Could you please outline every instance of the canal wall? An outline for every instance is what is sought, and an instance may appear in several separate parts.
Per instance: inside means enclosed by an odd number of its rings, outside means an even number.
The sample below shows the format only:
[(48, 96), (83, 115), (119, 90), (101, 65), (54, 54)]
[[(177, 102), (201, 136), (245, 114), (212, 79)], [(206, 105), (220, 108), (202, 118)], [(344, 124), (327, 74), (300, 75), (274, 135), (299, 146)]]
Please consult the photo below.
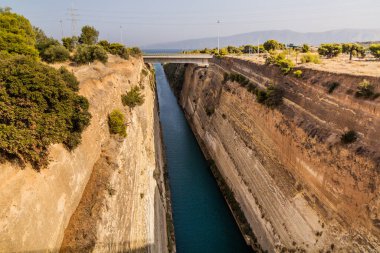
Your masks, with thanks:
[[(78, 252), (168, 252), (167, 226), (166, 221), (167, 199), (164, 181), (164, 163), (156, 97), (154, 86), (154, 72), (146, 66), (141, 58), (131, 58), (127, 61), (111, 55), (107, 64), (98, 63), (82, 66), (67, 66), (76, 76), (80, 82), (80, 94), (88, 98), (90, 105), (89, 110), (92, 115), (91, 124), (83, 133), (81, 145), (72, 152), (67, 151), (62, 145), (54, 145), (50, 148), (49, 167), (37, 172), (28, 165), (24, 170), (11, 163), (1, 163), (0, 168), (1, 189), (0, 194), (0, 252)], [(113, 109), (119, 109), (125, 113), (128, 125), (126, 139), (121, 139), (109, 134), (107, 116)], [(131, 110), (121, 104), (121, 95), (135, 85), (139, 85), (145, 98), (144, 104)]]
[[(349, 251), (375, 252), (380, 250), (380, 231), (379, 220), (380, 195), (378, 187), (380, 180), (379, 155), (380, 145), (379, 141), (380, 133), (379, 102), (355, 98), (354, 94), (359, 83), (366, 79), (379, 91), (380, 78), (332, 73), (302, 68), (302, 78), (297, 78), (291, 74), (284, 76), (277, 67), (258, 64), (232, 58), (217, 59), (207, 68), (194, 65), (177, 65), (181, 70), (174, 68), (168, 74), (168, 79), (174, 81), (183, 79), (182, 85), (174, 83), (172, 87), (182, 87), (179, 93), (179, 101), (199, 141), (215, 163), (224, 180), (231, 190), (262, 248), (271, 251)], [(273, 110), (257, 102), (255, 94), (236, 82), (225, 80), (225, 74), (238, 73), (245, 76), (254, 85), (263, 89), (274, 83), (285, 90), (283, 104)], [(348, 130), (355, 130), (360, 138), (352, 144), (341, 144), (340, 136)], [(327, 92), (333, 83), (339, 83), (338, 87), (331, 93)], [(177, 76), (184, 72), (184, 77)]]

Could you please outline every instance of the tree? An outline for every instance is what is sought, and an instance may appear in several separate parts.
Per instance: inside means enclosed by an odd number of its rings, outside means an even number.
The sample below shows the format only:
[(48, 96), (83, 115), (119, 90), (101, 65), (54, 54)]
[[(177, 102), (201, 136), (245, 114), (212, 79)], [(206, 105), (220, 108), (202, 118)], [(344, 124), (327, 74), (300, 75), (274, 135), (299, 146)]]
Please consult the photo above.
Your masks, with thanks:
[(380, 44), (372, 44), (369, 48), (370, 51), (372, 55), (376, 58), (380, 58)]
[(35, 32), (34, 34), (33, 28), (28, 20), (24, 17), (10, 12), (10, 8), (2, 8), (0, 12), (0, 50), (7, 52), (11, 54), (19, 54), (28, 55), (37, 58), (38, 56), (38, 52), (35, 47), (36, 41)]
[[(61, 46), (58, 40), (57, 40), (53, 38), (48, 38), (45, 34), (41, 29), (37, 27), (33, 27), (34, 32), (36, 35), (36, 47), (39, 52), (41, 58), (45, 61), (50, 62), (54, 62), (54, 56), (53, 56), (56, 49), (63, 49), (61, 48), (56, 48), (60, 46)], [(51, 47), (53, 48), (46, 54), (46, 50)], [(60, 50), (61, 52), (62, 54), (62, 50)]]
[(49, 63), (62, 62), (66, 61), (69, 59), (70, 55), (70, 53), (64, 46), (60, 45), (52, 45), (44, 51), (42, 55), (41, 53), (41, 59)]
[(82, 44), (91, 45), (96, 44), (98, 39), (99, 33), (94, 27), (88, 26), (84, 26), (81, 31), (82, 31), (81, 35), (79, 39), (79, 43)]
[(318, 49), (318, 53), (322, 56), (324, 56), (328, 58), (332, 58), (338, 56), (341, 52), (342, 54), (342, 46), (339, 44), (321, 44), (321, 45)]
[(310, 46), (307, 44), (303, 44), (301, 49), (302, 53), (306, 53), (310, 52)]
[(241, 53), (240, 49), (236, 47), (232, 46), (228, 46), (227, 49), (228, 53), (231, 54), (237, 54)]
[(270, 40), (266, 41), (263, 45), (264, 49), (267, 51), (277, 50), (282, 48), (281, 44), (275, 40)]
[(62, 38), (62, 42), (64, 47), (71, 52), (72, 51), (73, 51), (75, 47), (78, 42), (78, 38), (75, 36), (71, 36), (73, 37), (66, 37)]
[(242, 46), (242, 47), (241, 51), (246, 54), (253, 53), (255, 53), (255, 46), (251, 45), (246, 45)]
[(347, 44), (342, 44), (342, 52), (350, 55), (350, 59), (351, 61), (353, 56), (365, 57), (365, 48), (362, 46), (358, 44), (354, 43), (349, 43)]

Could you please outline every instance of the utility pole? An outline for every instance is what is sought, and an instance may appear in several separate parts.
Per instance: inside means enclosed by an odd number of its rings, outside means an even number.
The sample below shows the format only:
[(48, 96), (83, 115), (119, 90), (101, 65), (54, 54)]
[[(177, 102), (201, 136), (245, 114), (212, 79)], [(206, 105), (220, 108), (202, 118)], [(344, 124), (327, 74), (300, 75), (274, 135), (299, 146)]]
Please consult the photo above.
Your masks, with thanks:
[(120, 39), (122, 45), (123, 43), (123, 35), (122, 26), (120, 26)]
[(218, 43), (217, 41), (218, 45), (218, 55), (220, 52), (220, 29), (219, 31), (220, 24), (220, 20), (217, 21), (217, 25), (218, 39)]
[(71, 27), (72, 25), (71, 30), (72, 36), (75, 36), (76, 32), (76, 23), (78, 20), (79, 15), (76, 13), (77, 9), (74, 9), (72, 4), (71, 8), (68, 9), (70, 17), (71, 23)]
[(62, 20), (58, 21), (60, 22), (61, 28), (61, 37), (63, 38), (64, 37), (63, 30), (63, 21)]

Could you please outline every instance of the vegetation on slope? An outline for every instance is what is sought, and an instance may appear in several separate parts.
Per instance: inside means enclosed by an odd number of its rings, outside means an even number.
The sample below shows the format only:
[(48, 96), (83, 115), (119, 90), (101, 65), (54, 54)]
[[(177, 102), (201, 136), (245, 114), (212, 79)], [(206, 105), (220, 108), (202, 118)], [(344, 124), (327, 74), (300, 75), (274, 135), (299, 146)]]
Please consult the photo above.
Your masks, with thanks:
[(274, 108), (279, 106), (281, 105), (283, 100), (284, 90), (280, 87), (276, 85), (273, 84), (269, 86), (265, 89), (258, 88), (256, 85), (251, 82), (244, 76), (239, 74), (231, 73), (232, 74), (225, 73), (224, 75), (224, 79), (223, 83), (226, 83), (228, 81), (236, 82), (240, 84), (241, 86), (246, 88), (251, 93), (256, 95), (256, 101), (270, 108)]
[(123, 94), (121, 98), (124, 106), (127, 106), (131, 108), (142, 105), (144, 102), (144, 96), (141, 92), (140, 88), (137, 86), (133, 86), (132, 89), (125, 94)]
[(114, 109), (108, 116), (108, 121), (109, 129), (111, 134), (117, 134), (121, 136), (122, 137), (126, 137), (127, 135), (126, 131), (125, 118), (124, 114), (119, 110)]
[(29, 161), (36, 169), (47, 164), (47, 152), (50, 145), (56, 143), (64, 143), (69, 150), (75, 148), (81, 142), (81, 132), (89, 125), (91, 116), (88, 111), (89, 105), (87, 99), (74, 93), (79, 82), (68, 71), (62, 69), (58, 71), (27, 56), (11, 56), (0, 59), (0, 112), (1, 116), (0, 121), (0, 155), (9, 158), (17, 158), (24, 163)]
[(62, 51), (57, 41), (46, 37), (40, 29), (33, 29), (28, 20), (21, 16), (10, 12), (10, 9), (0, 9), (0, 46), (1, 50), (0, 69), (0, 157), (8, 159), (15, 158), (23, 164), (30, 162), (34, 168), (39, 169), (47, 165), (48, 148), (51, 144), (62, 143), (70, 150), (78, 146), (81, 141), (81, 133), (89, 125), (91, 116), (88, 111), (89, 104), (87, 99), (77, 94), (79, 83), (73, 74), (64, 68), (57, 70), (38, 61), (38, 53), (46, 61), (56, 61), (58, 56), (62, 53), (53, 53), (53, 51)]
[(285, 54), (283, 53), (271, 53), (269, 57), (266, 60), (266, 64), (272, 64), (278, 66), (284, 75), (288, 74), (294, 67), (296, 65), (289, 59), (287, 59)]

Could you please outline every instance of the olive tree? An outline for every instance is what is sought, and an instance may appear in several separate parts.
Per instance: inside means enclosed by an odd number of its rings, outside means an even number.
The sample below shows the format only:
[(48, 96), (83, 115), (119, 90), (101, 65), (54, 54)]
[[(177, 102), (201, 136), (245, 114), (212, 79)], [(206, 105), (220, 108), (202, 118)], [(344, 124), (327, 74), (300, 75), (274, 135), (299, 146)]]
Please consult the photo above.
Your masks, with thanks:
[(321, 44), (319, 48), (318, 49), (318, 53), (322, 56), (326, 56), (324, 57), (330, 58), (337, 57), (341, 52), (342, 54), (342, 46), (339, 44)]
[(362, 46), (358, 44), (354, 43), (348, 43), (346, 44), (342, 44), (342, 52), (350, 55), (350, 59), (351, 61), (353, 56), (365, 57), (365, 48)]

